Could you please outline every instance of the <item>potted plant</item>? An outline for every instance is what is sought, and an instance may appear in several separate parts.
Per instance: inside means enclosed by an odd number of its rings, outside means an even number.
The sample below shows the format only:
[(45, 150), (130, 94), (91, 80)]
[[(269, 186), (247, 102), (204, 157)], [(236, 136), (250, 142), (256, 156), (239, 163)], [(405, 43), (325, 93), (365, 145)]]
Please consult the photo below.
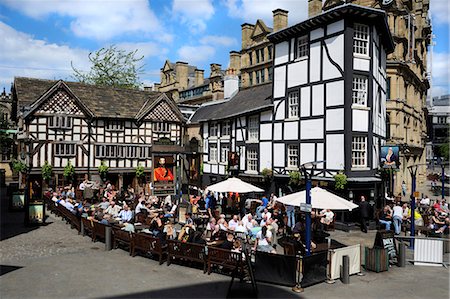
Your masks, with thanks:
[(290, 171), (289, 174), (289, 184), (296, 187), (300, 185), (300, 181), (302, 177), (301, 173), (298, 171)]
[(136, 178), (137, 176), (138, 180), (142, 180), (143, 176), (144, 178), (145, 173), (145, 169), (141, 164), (137, 164), (139, 165), (136, 168)]
[(344, 173), (340, 172), (334, 176), (335, 182), (335, 189), (338, 190), (344, 190), (347, 183), (347, 177)]
[(13, 159), (11, 163), (12, 163), (12, 167), (13, 171), (17, 172), (18, 173), (26, 173), (28, 168), (26, 165), (26, 164), (19, 160), (15, 159)]
[(70, 160), (69, 160), (67, 165), (64, 168), (63, 177), (64, 175), (65, 179), (71, 182), (72, 182), (73, 178), (75, 174), (75, 169), (73, 165), (72, 165)]
[(52, 170), (53, 172), (52, 166), (47, 162), (49, 161), (45, 161), (44, 165), (42, 167), (41, 171), (43, 180), (47, 182), (51, 179), (52, 175)]
[(105, 161), (101, 161), (101, 163), (99, 167), (98, 166), (98, 171), (100, 176), (103, 181), (107, 180), (106, 179), (107, 173), (109, 172), (109, 168), (106, 164)]

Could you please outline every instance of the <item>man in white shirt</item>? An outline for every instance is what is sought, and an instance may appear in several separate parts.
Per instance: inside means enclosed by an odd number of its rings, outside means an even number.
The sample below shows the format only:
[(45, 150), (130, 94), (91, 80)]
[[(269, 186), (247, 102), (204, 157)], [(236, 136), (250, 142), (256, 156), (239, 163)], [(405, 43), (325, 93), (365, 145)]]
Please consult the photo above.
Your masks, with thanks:
[(114, 201), (111, 201), (110, 205), (108, 207), (105, 211), (105, 214), (109, 214), (114, 217), (116, 217), (118, 216), (121, 209), (121, 207), (117, 205), (116, 205)]
[(268, 210), (267, 207), (262, 214), (262, 219), (265, 219), (266, 221), (271, 218), (271, 214), (272, 215)]
[(265, 226), (263, 226), (261, 230), (256, 235), (256, 240), (254, 248), (255, 252), (257, 250), (259, 251), (272, 253), (276, 253), (276, 252), (272, 246), (270, 245), (272, 237), (272, 234), (269, 229)]
[(238, 225), (238, 216), (236, 215), (234, 215), (232, 219), (228, 222), (228, 228), (231, 230), (235, 230), (235, 229)]
[(421, 199), (420, 204), (423, 205), (429, 206), (430, 204), (430, 200), (428, 196), (426, 194), (425, 197)]
[(145, 205), (145, 200), (143, 199), (141, 199), (138, 204), (135, 209), (135, 214), (141, 213), (143, 209), (144, 210), (148, 210), (147, 209)]
[(333, 220), (334, 216), (334, 213), (329, 209), (324, 209), (326, 210), (322, 210), (319, 215), (322, 216), (321, 220), (321, 224), (322, 223), (326, 225), (330, 225)]
[(120, 220), (123, 222), (130, 222), (132, 218), (133, 215), (131, 209), (130, 211), (128, 205), (124, 204), (123, 206), (123, 210), (119, 213), (118, 217), (122, 219)]
[(395, 234), (398, 235), (400, 234), (403, 217), (403, 208), (401, 207), (399, 202), (397, 202), (395, 206), (393, 208), (393, 222), (394, 226)]
[(79, 190), (84, 191), (86, 187), (85, 181), (84, 181), (82, 182), (81, 182), (79, 186)]

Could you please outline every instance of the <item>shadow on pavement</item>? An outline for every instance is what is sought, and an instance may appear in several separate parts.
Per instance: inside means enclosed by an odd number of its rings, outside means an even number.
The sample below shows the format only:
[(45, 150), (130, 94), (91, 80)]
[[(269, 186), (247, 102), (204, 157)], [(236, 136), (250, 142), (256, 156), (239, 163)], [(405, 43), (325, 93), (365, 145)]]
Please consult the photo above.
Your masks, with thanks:
[(16, 266), (0, 265), (0, 276), (1, 276), (10, 272), (23, 268), (24, 267)]
[[(188, 286), (177, 287), (141, 292), (115, 296), (103, 297), (104, 299), (123, 298), (256, 298), (252, 291), (252, 287), (251, 284), (241, 283), (238, 281), (233, 284), (231, 292), (227, 295), (229, 285), (229, 281), (217, 282), (199, 283)], [(302, 297), (286, 288), (265, 284), (258, 283), (258, 298), (302, 298)], [(176, 281), (174, 278), (174, 285), (176, 285)]]

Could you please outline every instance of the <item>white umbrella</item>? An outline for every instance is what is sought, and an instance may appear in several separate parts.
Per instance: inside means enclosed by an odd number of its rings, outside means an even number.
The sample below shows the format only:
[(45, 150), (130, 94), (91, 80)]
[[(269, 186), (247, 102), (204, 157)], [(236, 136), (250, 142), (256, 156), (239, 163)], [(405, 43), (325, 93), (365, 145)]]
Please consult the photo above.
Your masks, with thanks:
[(217, 192), (233, 192), (241, 193), (260, 192), (264, 192), (264, 190), (255, 186), (245, 182), (237, 178), (230, 178), (226, 180), (207, 187), (206, 189), (210, 191)]
[[(317, 209), (345, 210), (352, 210), (358, 207), (357, 205), (351, 202), (328, 191), (319, 187), (315, 187), (311, 189), (311, 202), (312, 208)], [(287, 205), (296, 206), (300, 206), (301, 203), (306, 203), (306, 190), (291, 194), (278, 198), (277, 201)]]

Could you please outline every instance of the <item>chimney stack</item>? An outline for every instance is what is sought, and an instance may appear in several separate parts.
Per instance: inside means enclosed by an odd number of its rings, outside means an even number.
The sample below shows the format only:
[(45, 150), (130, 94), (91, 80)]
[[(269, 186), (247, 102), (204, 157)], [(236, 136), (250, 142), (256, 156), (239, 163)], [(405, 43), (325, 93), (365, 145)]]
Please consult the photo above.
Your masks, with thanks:
[(203, 84), (204, 82), (204, 70), (196, 69), (195, 70), (195, 86), (199, 86)]
[(322, 0), (308, 0), (308, 17), (310, 18), (322, 13)]
[(275, 32), (283, 29), (287, 27), (288, 25), (288, 11), (281, 9), (277, 9), (273, 11), (273, 31)]
[(231, 69), (235, 71), (239, 71), (241, 67), (241, 60), (240, 53), (236, 51), (231, 51), (230, 54), (230, 62), (229, 69)]
[(182, 62), (178, 61), (176, 64), (175, 68), (177, 81), (178, 81), (178, 86), (182, 88), (182, 89), (186, 89), (188, 86), (188, 65), (186, 62)]
[(244, 49), (248, 47), (251, 43), (251, 35), (254, 29), (254, 25), (248, 24), (249, 23), (245, 23), (241, 25), (242, 39), (242, 48)]
[(226, 71), (226, 74), (224, 78), (224, 99), (228, 99), (231, 98), (238, 92), (239, 88), (239, 79), (234, 70), (230, 69)]

